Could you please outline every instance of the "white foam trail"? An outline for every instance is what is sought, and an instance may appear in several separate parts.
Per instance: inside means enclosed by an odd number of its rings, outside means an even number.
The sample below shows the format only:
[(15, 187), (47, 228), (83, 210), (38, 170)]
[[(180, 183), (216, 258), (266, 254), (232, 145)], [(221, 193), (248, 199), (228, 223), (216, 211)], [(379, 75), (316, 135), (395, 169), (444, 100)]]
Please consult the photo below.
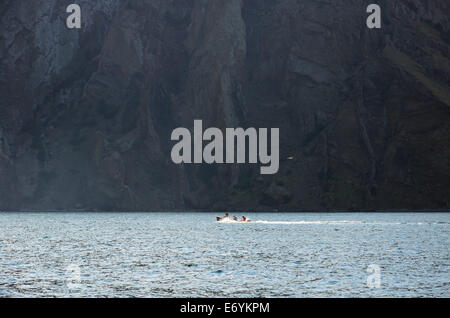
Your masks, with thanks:
[(449, 224), (447, 223), (439, 223), (431, 222), (433, 223), (413, 222), (382, 222), (378, 221), (370, 222), (366, 221), (346, 220), (342, 220), (338, 221), (334, 220), (328, 221), (280, 221), (256, 220), (253, 220), (249, 222), (244, 222), (236, 221), (232, 219), (225, 219), (218, 222), (221, 223), (228, 223), (257, 224), (280, 225), (413, 225), (436, 224)]
[(222, 223), (247, 223), (250, 221), (245, 222), (238, 220), (234, 220), (230, 218), (227, 218), (223, 219), (217, 222)]
[(329, 225), (333, 225), (354, 224), (364, 224), (364, 222), (360, 221), (349, 221), (345, 220), (341, 221), (272, 221), (261, 220), (257, 221), (253, 221), (252, 223), (269, 224), (283, 224), (290, 225), (288, 224), (307, 225), (319, 225), (324, 224)]
[(228, 219), (223, 220), (217, 221), (220, 223), (240, 223), (237, 221), (232, 220)]

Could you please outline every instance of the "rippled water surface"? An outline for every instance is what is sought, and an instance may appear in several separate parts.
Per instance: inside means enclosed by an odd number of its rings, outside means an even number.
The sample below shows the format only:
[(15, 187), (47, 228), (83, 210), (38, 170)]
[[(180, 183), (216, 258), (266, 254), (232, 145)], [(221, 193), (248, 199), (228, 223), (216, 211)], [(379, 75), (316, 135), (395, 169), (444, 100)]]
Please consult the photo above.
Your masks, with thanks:
[[(0, 297), (61, 297), (173, 297), (218, 296), (249, 297), (367, 297), (450, 296), (449, 248), (450, 244), (450, 214), (440, 213), (350, 213), (346, 214), (308, 213), (248, 214), (254, 222), (246, 224), (223, 224), (215, 222), (215, 214), (173, 213), (0, 213)], [(376, 270), (367, 273), (368, 266), (380, 269), (379, 276)], [(369, 288), (368, 281), (374, 286), (379, 282), (379, 288)]]

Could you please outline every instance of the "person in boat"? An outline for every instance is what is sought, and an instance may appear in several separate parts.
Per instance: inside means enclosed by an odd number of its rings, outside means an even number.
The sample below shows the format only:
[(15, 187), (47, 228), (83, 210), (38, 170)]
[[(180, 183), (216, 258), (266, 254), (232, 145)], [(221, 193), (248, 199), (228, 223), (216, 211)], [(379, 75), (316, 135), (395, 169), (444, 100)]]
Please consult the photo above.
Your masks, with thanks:
[(225, 216), (221, 217), (217, 216), (219, 217), (215, 217), (217, 218), (217, 221), (221, 221), (224, 220), (229, 219), (229, 213), (227, 212), (226, 211)]
[(242, 221), (244, 222), (248, 221), (247, 220), (245, 216), (242, 216)]

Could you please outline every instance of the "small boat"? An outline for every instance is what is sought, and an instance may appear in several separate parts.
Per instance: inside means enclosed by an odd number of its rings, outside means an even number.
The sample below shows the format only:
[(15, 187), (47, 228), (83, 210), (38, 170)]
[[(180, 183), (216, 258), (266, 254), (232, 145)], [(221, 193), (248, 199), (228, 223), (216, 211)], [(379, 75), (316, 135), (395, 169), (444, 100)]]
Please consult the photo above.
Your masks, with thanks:
[(218, 222), (222, 222), (239, 223), (247, 223), (252, 221), (248, 219), (245, 220), (245, 221), (241, 219), (236, 220), (228, 216), (221, 217), (217, 216), (216, 218)]

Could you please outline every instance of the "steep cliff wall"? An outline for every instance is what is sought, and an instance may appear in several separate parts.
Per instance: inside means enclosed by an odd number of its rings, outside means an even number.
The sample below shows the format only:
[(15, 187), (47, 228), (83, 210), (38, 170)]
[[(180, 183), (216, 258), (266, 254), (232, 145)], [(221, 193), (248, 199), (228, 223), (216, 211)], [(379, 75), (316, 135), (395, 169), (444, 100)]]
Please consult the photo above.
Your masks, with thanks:
[[(382, 30), (370, 30), (365, 26), (367, 1), (227, 0), (80, 0), (83, 26), (80, 30), (68, 30), (65, 25), (65, 7), (74, 1), (26, 0), (2, 0), (0, 9), (0, 210), (230, 210), (317, 210), (450, 209), (450, 183), (449, 2), (442, 0), (379, 1), (383, 14)], [(258, 168), (244, 165), (222, 166), (175, 166), (170, 159), (170, 132), (178, 126), (192, 127), (194, 119), (202, 119), (205, 125), (219, 127), (280, 127), (280, 172), (273, 176), (260, 176)]]

